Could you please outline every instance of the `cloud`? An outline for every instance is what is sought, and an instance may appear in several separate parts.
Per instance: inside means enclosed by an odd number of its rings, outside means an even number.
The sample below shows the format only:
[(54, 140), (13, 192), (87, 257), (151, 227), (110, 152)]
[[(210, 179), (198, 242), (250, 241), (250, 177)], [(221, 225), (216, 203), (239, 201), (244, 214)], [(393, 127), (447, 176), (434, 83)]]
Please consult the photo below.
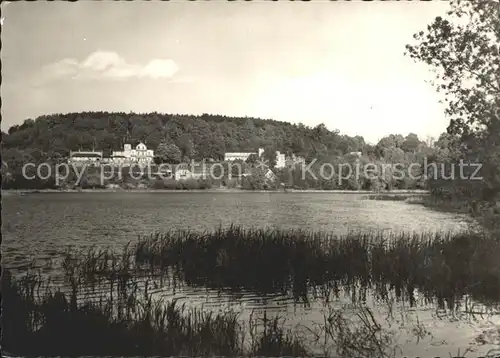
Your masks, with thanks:
[(65, 78), (71, 78), (77, 80), (102, 79), (108, 79), (113, 80), (133, 78), (168, 79), (173, 77), (177, 73), (179, 69), (178, 65), (171, 59), (153, 59), (144, 65), (140, 64), (129, 64), (120, 56), (116, 52), (100, 51), (96, 51), (80, 62), (73, 58), (67, 58), (52, 64), (45, 66), (42, 70), (44, 80), (51, 80)]
[(77, 61), (73, 59), (64, 59), (60, 61), (46, 66), (43, 69), (44, 74), (50, 75), (52, 77), (62, 77), (73, 76), (77, 74), (79, 65)]

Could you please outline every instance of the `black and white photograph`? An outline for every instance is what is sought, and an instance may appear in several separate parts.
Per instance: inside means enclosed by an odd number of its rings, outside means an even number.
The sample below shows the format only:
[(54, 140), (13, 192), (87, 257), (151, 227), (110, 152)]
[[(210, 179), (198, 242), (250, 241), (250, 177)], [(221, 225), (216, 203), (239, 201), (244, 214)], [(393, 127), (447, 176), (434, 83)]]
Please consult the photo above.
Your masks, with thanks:
[(291, 357), (374, 358), (500, 358), (500, 0), (399, 1), (253, 0), (89, 1), (1, 1), (1, 343), (2, 357)]

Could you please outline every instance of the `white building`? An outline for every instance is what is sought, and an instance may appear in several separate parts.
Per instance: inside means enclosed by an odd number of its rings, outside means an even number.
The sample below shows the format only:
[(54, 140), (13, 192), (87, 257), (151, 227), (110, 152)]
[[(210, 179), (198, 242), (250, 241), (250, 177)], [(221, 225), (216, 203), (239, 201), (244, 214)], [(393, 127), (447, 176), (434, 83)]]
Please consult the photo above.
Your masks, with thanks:
[(280, 153), (280, 151), (276, 151), (276, 163), (275, 168), (285, 168), (286, 166), (286, 160), (285, 155), (284, 153)]
[(225, 153), (224, 160), (227, 161), (234, 161), (238, 160), (245, 161), (252, 155), (257, 155), (259, 158), (265, 150), (261, 148), (259, 148), (258, 153), (254, 152), (231, 152)]
[(87, 163), (98, 164), (103, 160), (103, 152), (101, 151), (70, 151), (70, 155), (68, 161), (68, 163), (73, 164), (83, 164)]
[(273, 180), (273, 181), (277, 179), (277, 176), (276, 175), (272, 170), (268, 169), (264, 176), (265, 176), (265, 178), (269, 180)]
[(132, 164), (136, 163), (143, 164), (149, 164), (153, 162), (154, 156), (154, 151), (148, 149), (144, 143), (139, 143), (134, 150), (130, 144), (124, 144), (124, 151), (113, 151), (111, 158), (113, 163), (122, 164)]
[(193, 163), (188, 164), (184, 163), (176, 166), (174, 176), (175, 180), (199, 179), (203, 179), (207, 178), (209, 174), (208, 169), (203, 163)]
[(175, 180), (183, 180), (192, 179), (192, 172), (188, 169), (179, 169), (175, 171), (175, 175), (174, 176)]
[(257, 154), (256, 153), (246, 152), (228, 152), (230, 153), (225, 153), (224, 160), (227, 161), (234, 161), (238, 160), (245, 161), (253, 154)]
[[(235, 152), (225, 153), (225, 161), (231, 161), (240, 160), (245, 161), (253, 154), (257, 155), (260, 158), (264, 152), (264, 148), (259, 148), (259, 149), (257, 153), (253, 152)], [(281, 151), (276, 151), (276, 163), (275, 168), (285, 168), (287, 164), (287, 162), (285, 154), (280, 152)]]

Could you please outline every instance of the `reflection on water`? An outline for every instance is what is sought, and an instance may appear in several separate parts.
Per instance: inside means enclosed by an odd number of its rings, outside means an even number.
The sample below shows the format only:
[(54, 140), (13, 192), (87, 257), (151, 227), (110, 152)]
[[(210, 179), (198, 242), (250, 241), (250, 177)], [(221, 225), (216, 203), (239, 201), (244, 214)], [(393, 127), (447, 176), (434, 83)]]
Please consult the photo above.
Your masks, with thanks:
[(305, 193), (180, 193), (175, 192), (145, 193), (122, 193), (104, 192), (100, 193), (44, 193), (25, 196), (6, 196), (3, 200), (2, 220), (3, 250), (8, 254), (5, 263), (18, 266), (26, 264), (25, 257), (29, 256), (39, 259), (48, 259), (68, 245), (77, 247), (102, 246), (121, 247), (127, 242), (136, 240), (139, 235), (176, 229), (211, 230), (220, 226), (225, 227), (235, 224), (245, 227), (301, 228), (317, 231), (327, 231), (339, 234), (352, 230), (427, 231), (460, 231), (467, 227), (467, 217), (434, 212), (417, 205), (410, 205), (400, 202), (361, 200), (362, 195), (352, 194)]
[[(436, 306), (421, 299), (416, 307), (410, 308), (407, 304), (392, 297), (382, 301), (369, 296), (366, 302), (367, 306), (373, 308), (376, 321), (394, 335), (400, 349), (404, 352), (404, 356), (419, 356), (446, 357), (451, 352), (455, 353), (459, 348), (462, 352), (469, 346), (479, 355), (500, 344), (500, 332), (491, 331), (500, 326), (500, 310), (488, 308), (480, 305), (474, 306), (474, 311), (465, 305), (460, 311), (449, 311), (445, 309), (436, 309)], [(330, 300), (328, 304), (322, 299), (311, 299), (310, 305), (297, 304), (279, 295), (262, 298), (248, 292), (241, 295), (237, 302), (231, 295), (205, 289), (178, 288), (176, 293), (159, 291), (159, 295), (168, 299), (175, 298), (191, 307), (201, 307), (215, 311), (230, 307), (240, 313), (240, 320), (247, 323), (253, 313), (262, 315), (265, 310), (269, 316), (279, 315), (286, 318), (286, 326), (308, 332), (323, 324), (325, 315), (332, 309), (352, 310), (353, 315), (357, 312), (348, 294)], [(321, 343), (314, 347), (321, 354)], [(423, 331), (422, 337), (416, 331), (418, 327)], [(486, 335), (483, 331), (491, 333)]]
[[(404, 297), (398, 299), (392, 290), (382, 299), (369, 291), (361, 305), (370, 307), (378, 324), (390, 334), (399, 350), (395, 356), (422, 356), (445, 357), (449, 352), (463, 351), (468, 348), (482, 356), (500, 343), (500, 307), (489, 307), (475, 303), (467, 297), (461, 300), (456, 309), (439, 308), (417, 292), (415, 303), (412, 307)], [(325, 319), (332, 310), (340, 310), (348, 316), (356, 317), (359, 311), (359, 302), (353, 302), (352, 290), (346, 291), (344, 287), (337, 292), (321, 292), (309, 293), (307, 303), (296, 302), (293, 298), (277, 294), (258, 295), (248, 290), (243, 290), (237, 293), (226, 291), (189, 286), (172, 278), (148, 276), (136, 281), (140, 292), (147, 292), (153, 299), (160, 298), (168, 300), (176, 299), (180, 305), (185, 304), (187, 308), (199, 308), (216, 312), (231, 310), (239, 313), (239, 320), (244, 326), (254, 317), (261, 317), (265, 311), (269, 317), (279, 316), (285, 318), (285, 326), (305, 335), (312, 349), (318, 354), (322, 354), (324, 345), (322, 341), (314, 342), (314, 335), (310, 332), (319, 333)], [(109, 295), (110, 289), (109, 283), (105, 281), (104, 285), (89, 285), (86, 290), (82, 290), (80, 298), (91, 299)], [(118, 298), (118, 290), (113, 295)]]
[[(7, 197), (3, 199), (2, 222), (3, 243), (2, 248), (3, 263), (8, 267), (22, 269), (29, 264), (28, 255), (35, 259), (38, 266), (44, 266), (47, 260), (60, 258), (67, 244), (79, 248), (95, 246), (121, 248), (129, 241), (135, 241), (139, 235), (176, 229), (210, 230), (235, 224), (245, 227), (295, 228), (334, 232), (340, 234), (353, 230), (366, 231), (388, 230), (392, 232), (413, 231), (462, 231), (468, 226), (466, 217), (430, 211), (420, 206), (388, 201), (360, 200), (362, 195), (350, 194), (303, 193), (284, 194), (280, 193), (91, 193), (73, 194), (65, 193)], [(404, 300), (400, 302), (390, 295), (380, 302), (370, 291), (366, 298), (366, 304), (374, 308), (379, 321), (383, 321), (400, 336), (398, 340), (407, 356), (446, 356), (472, 344), (482, 354), (497, 343), (494, 334), (487, 335), (493, 324), (500, 325), (496, 312), (477, 305), (472, 307), (466, 300), (458, 311), (437, 310), (436, 306), (417, 296), (417, 307), (408, 307)], [(229, 306), (241, 312), (241, 319), (246, 321), (253, 311), (284, 315), (289, 326), (302, 325), (310, 329), (324, 320), (325, 300), (311, 297), (309, 306), (298, 304), (291, 298), (276, 294), (263, 296), (243, 290), (237, 294), (180, 284), (173, 286), (150, 288), (149, 292), (168, 299), (175, 298), (191, 306), (214, 310)], [(330, 297), (334, 307), (347, 309), (352, 302), (350, 293)], [(431, 334), (419, 338), (417, 345), (414, 332), (416, 321), (422, 323)], [(470, 315), (471, 311), (484, 315)]]

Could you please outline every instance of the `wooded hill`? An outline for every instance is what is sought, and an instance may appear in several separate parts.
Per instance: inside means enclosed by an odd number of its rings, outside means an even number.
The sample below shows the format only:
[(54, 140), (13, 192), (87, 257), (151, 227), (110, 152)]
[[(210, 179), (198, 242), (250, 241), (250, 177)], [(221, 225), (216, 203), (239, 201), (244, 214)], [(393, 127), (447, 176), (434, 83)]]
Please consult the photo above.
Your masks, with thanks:
[(36, 160), (58, 156), (66, 157), (71, 150), (102, 150), (107, 156), (114, 150), (122, 150), (123, 144), (143, 142), (151, 149), (156, 150), (161, 143), (174, 144), (179, 148), (183, 160), (222, 159), (225, 152), (238, 151), (254, 151), (259, 147), (272, 149), (304, 157), (308, 160), (324, 156), (339, 156), (352, 152), (361, 152), (379, 157), (383, 156), (384, 147), (396, 146), (407, 152), (414, 152), (422, 144), (416, 135), (402, 136), (390, 136), (382, 140), (378, 146), (368, 145), (362, 136), (351, 137), (328, 129), (322, 124), (313, 128), (303, 125), (256, 118), (238, 118), (206, 114), (198, 116), (151, 113), (147, 114), (95, 112), (43, 115), (35, 120), (27, 119), (23, 124), (12, 126), (7, 133), (2, 133), (2, 147), (6, 154), (13, 151)]

